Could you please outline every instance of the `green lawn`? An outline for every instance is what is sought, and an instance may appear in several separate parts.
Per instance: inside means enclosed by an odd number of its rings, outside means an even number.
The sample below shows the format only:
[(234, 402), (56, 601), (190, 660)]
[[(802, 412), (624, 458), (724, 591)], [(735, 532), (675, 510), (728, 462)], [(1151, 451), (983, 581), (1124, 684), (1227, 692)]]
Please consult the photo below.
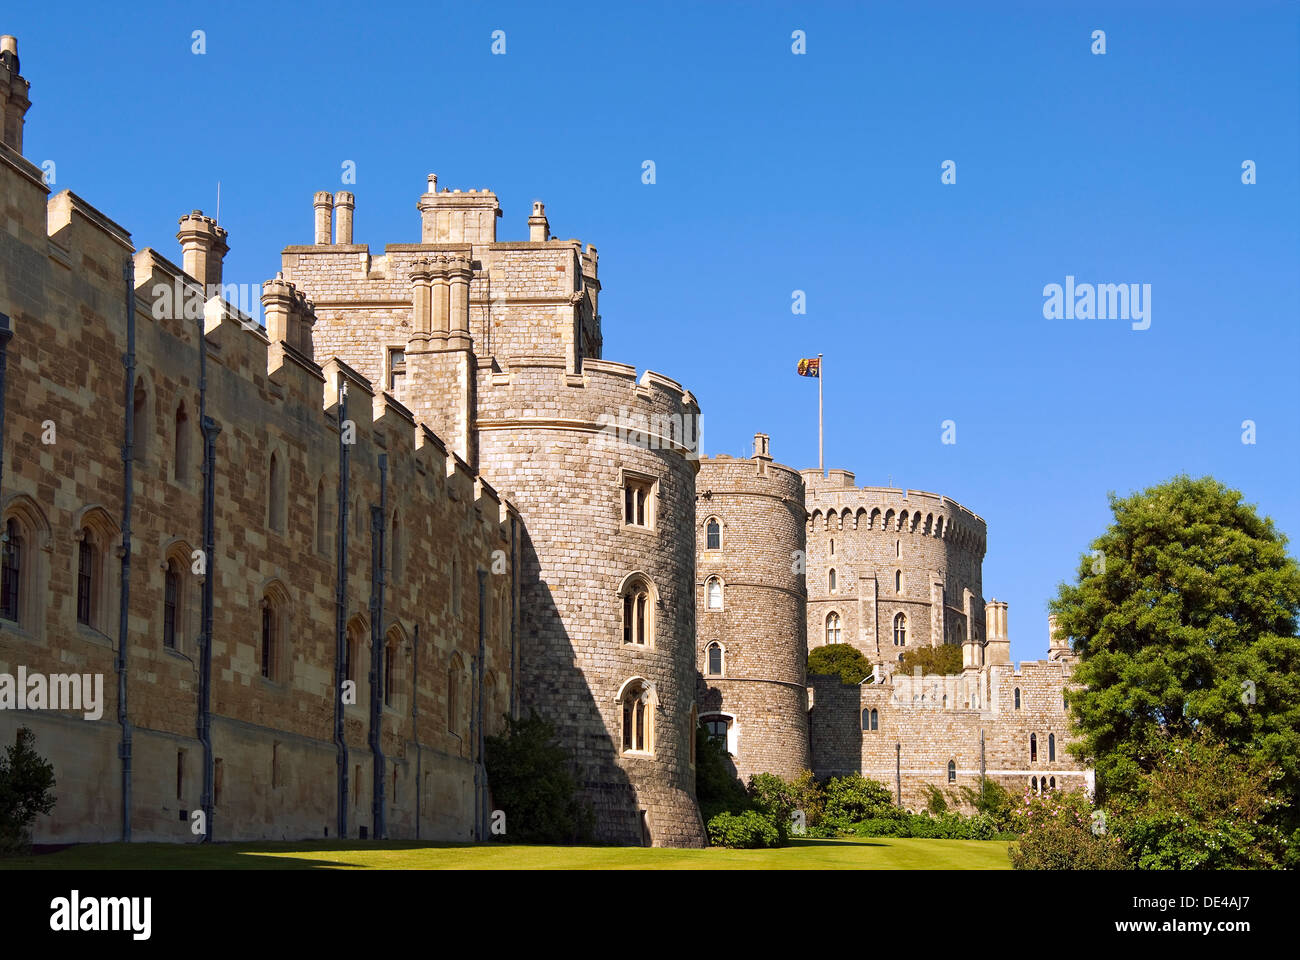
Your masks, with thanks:
[(1006, 842), (989, 841), (881, 838), (838, 840), (792, 840), (789, 847), (770, 850), (751, 850), (481, 845), (429, 845), (404, 842), (366, 843), (355, 841), (194, 845), (160, 844), (100, 844), (75, 846), (52, 854), (0, 860), (0, 869), (395, 869), (989, 869), (1010, 869)]

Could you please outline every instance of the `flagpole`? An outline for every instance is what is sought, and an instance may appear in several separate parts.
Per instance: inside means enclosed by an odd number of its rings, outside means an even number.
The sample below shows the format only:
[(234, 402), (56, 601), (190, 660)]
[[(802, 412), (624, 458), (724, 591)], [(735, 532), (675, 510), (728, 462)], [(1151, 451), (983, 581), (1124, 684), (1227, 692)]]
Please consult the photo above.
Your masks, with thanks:
[(819, 410), (819, 470), (825, 478), (824, 457), (823, 426), (823, 389), (824, 367), (823, 355), (819, 353), (818, 358)]

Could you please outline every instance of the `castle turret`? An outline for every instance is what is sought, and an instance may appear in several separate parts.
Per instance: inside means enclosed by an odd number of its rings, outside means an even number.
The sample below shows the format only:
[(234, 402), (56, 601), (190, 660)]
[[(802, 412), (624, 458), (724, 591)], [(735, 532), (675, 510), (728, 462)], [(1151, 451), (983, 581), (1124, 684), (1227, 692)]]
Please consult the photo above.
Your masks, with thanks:
[(1048, 650), (1049, 660), (1055, 660), (1073, 662), (1076, 658), (1068, 636), (1063, 633), (1059, 627), (1057, 617), (1049, 614), (1048, 619), (1049, 645)]
[(182, 247), (182, 269), (205, 287), (205, 299), (219, 294), (223, 276), (223, 258), (230, 248), (226, 242), (227, 231), (218, 225), (214, 219), (204, 216), (201, 210), (195, 210), (179, 219), (180, 228), (176, 237)]
[(496, 218), (502, 215), (496, 195), (488, 190), (451, 191), (445, 188), (441, 193), (436, 192), (437, 176), (430, 173), (428, 180), (429, 190), (419, 198), (417, 207), (421, 215), (421, 243), (496, 243)]
[(985, 520), (947, 497), (918, 490), (856, 486), (853, 472), (833, 468), (825, 474), (816, 469), (802, 471), (808, 520), (807, 636), (810, 647), (839, 642), (854, 644), (874, 665), (896, 664), (910, 647), (963, 643), (971, 636), (979, 642), (984, 634), (981, 567), (986, 541)]
[(768, 435), (755, 434), (753, 459), (702, 458), (696, 485), (696, 566), (699, 716), (712, 735), (724, 743), (742, 780), (765, 771), (791, 779), (810, 766), (805, 670), (807, 655), (804, 579), (800, 562), (806, 547), (803, 479), (796, 470), (772, 462)]

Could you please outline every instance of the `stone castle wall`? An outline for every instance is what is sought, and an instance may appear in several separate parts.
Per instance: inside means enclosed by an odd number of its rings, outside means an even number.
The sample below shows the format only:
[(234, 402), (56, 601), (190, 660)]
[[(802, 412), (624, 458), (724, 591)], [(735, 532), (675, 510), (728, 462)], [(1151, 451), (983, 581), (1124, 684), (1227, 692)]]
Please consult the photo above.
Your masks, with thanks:
[[(193, 570), (194, 551), (201, 550), (203, 440), (199, 430), (199, 325), (207, 327), (207, 412), (220, 429), (215, 442), (215, 532), (211, 702), (215, 798), (213, 830), (217, 840), (336, 836), (339, 756), (333, 729), (338, 671), (336, 619), (339, 447), (337, 384), (347, 382), (356, 442), (350, 446), (349, 539), (344, 610), (357, 667), (358, 705), (345, 707), (348, 835), (371, 826), (373, 753), (369, 745), (371, 552), (369, 505), (380, 503), (378, 456), (387, 454), (386, 583), (380, 642), (392, 646), (392, 687), (381, 714), (388, 836), (452, 840), (472, 837), (476, 805), (474, 746), (482, 714), (486, 734), (500, 728), (519, 676), (511, 596), (516, 581), (509, 507), (394, 400), (373, 392), (366, 380), (336, 361), (323, 364), (209, 304), (207, 320), (177, 314), (160, 294), (194, 282), (154, 250), (135, 251), (126, 231), (69, 191), (48, 199), (38, 170), (9, 148), (0, 148), (0, 183), (7, 220), (0, 263), (0, 310), (11, 317), (0, 510), (18, 525), (23, 573), (19, 617), (0, 621), (0, 673), (75, 671), (103, 676), (102, 717), (50, 711), (0, 711), (0, 741), (12, 742), (16, 726), (29, 726), (56, 769), (58, 806), (35, 827), (38, 842), (119, 839), (122, 797), (116, 670), (124, 481), (122, 446), (127, 395), (135, 414), (126, 678), (131, 735), (133, 840), (193, 840), (189, 815), (202, 805), (203, 749), (197, 737), (201, 576)], [(77, 615), (81, 536), (93, 545), (93, 601), (88, 624)], [(168, 563), (178, 572), (175, 646), (164, 644)], [(135, 385), (124, 388), (127, 301), (135, 312)], [(263, 677), (261, 653), (264, 609), (279, 635)], [(478, 571), (484, 571), (485, 618), (479, 616)], [(272, 456), (283, 503), (273, 506)], [(484, 632), (485, 670), (477, 666), (480, 625)], [(122, 270), (130, 262), (135, 274), (130, 288)], [(374, 693), (384, 697), (382, 667)]]
[[(702, 458), (695, 509), (696, 557), (696, 604), (698, 628), (699, 715), (702, 721), (725, 719), (727, 745), (740, 779), (768, 771), (791, 779), (810, 767), (807, 713), (805, 599), (802, 560), (805, 547), (804, 483), (798, 472), (772, 462), (766, 451), (767, 437), (760, 435), (755, 442), (762, 445), (753, 459)], [(718, 549), (708, 548), (708, 526), (715, 519), (721, 528)], [(710, 608), (709, 585), (716, 578), (721, 589), (721, 608)], [(710, 646), (721, 646), (721, 673), (710, 669)]]
[[(963, 810), (973, 809), (958, 791), (965, 786), (977, 791), (983, 774), (1018, 796), (1030, 790), (1091, 788), (1090, 772), (1065, 749), (1071, 735), (1062, 692), (1068, 686), (1070, 665), (1059, 661), (1028, 661), (1018, 666), (990, 666), (949, 677), (896, 677), (882, 684), (843, 685), (838, 677), (811, 676), (815, 700), (811, 713), (813, 768), (819, 778), (858, 772), (897, 791), (901, 779), (901, 805), (914, 811), (926, 807), (927, 785), (953, 792)], [(875, 729), (871, 729), (870, 711), (875, 711)], [(1036, 740), (1031, 756), (1031, 734)]]
[[(487, 191), (436, 192), (421, 196), (421, 244), (389, 244), (380, 258), (318, 228), (317, 244), (285, 248), (282, 271), (314, 301), (316, 348), (330, 351), (390, 384), (395, 398), (446, 436), (451, 447), (509, 497), (522, 519), (522, 654), (528, 676), (521, 688), (521, 703), (553, 721), (575, 760), (584, 796), (596, 808), (598, 838), (613, 842), (699, 845), (704, 837), (694, 800), (691, 717), (694, 701), (693, 509), (698, 408), (690, 394), (664, 376), (601, 360), (596, 248), (549, 238), (543, 208), (535, 204), (527, 241), (496, 242), (496, 196)], [(623, 644), (621, 589), (635, 575), (647, 577), (656, 596), (654, 642), (646, 647)], [(631, 683), (654, 688), (654, 750), (622, 750), (623, 698)], [(655, 524), (646, 531), (622, 523), (623, 479), (630, 474), (654, 484)], [(405, 368), (398, 373), (390, 359), (401, 349)], [(619, 424), (637, 435), (619, 438)]]

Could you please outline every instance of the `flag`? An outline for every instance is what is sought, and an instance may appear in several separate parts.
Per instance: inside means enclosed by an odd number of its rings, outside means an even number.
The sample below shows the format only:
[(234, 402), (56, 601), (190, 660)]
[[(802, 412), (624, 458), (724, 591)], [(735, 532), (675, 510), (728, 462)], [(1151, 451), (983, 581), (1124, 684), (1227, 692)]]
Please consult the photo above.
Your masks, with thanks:
[(798, 361), (797, 370), (798, 375), (810, 377), (820, 377), (820, 358), (805, 358)]

